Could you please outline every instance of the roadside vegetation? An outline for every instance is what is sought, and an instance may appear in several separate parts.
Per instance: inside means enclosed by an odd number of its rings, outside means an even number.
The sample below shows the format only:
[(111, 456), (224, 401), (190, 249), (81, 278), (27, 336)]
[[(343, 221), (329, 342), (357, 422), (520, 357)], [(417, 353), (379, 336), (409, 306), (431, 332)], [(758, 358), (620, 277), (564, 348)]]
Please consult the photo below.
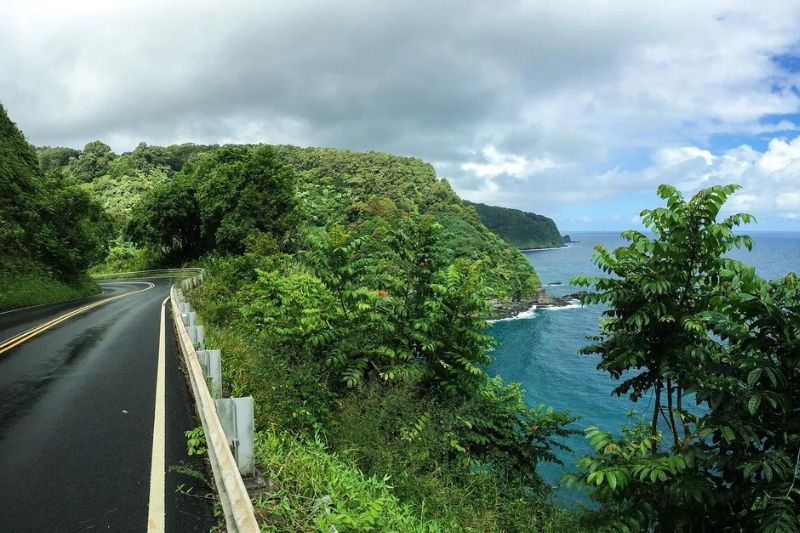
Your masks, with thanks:
[(98, 292), (98, 287), (87, 278), (86, 271), (92, 264), (102, 261), (106, 252), (110, 221), (100, 205), (88, 192), (44, 175), (40, 170), (35, 151), (17, 127), (8, 117), (4, 108), (0, 106), (0, 234), (0, 310), (83, 296)]

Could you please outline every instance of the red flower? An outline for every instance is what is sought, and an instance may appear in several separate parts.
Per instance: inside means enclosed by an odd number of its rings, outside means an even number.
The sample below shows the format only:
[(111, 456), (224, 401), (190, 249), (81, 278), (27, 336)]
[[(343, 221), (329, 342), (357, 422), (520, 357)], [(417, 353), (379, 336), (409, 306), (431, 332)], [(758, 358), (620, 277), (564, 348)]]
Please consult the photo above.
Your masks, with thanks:
[(532, 424), (530, 427), (531, 431), (535, 432), (540, 427), (536, 424)]
[(382, 298), (384, 298), (388, 296), (388, 292), (385, 290), (378, 290), (377, 293), (378, 296)]

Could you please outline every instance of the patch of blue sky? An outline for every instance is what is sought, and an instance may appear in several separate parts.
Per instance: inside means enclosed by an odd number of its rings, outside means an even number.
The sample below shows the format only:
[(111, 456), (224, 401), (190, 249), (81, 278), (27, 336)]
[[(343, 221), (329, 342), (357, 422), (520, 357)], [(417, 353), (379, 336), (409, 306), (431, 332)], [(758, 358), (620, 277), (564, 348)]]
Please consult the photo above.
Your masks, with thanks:
[(795, 47), (795, 51), (772, 56), (772, 60), (775, 65), (782, 69), (792, 73), (800, 73), (800, 52), (800, 42)]
[(642, 210), (660, 205), (662, 202), (654, 192), (630, 192), (605, 199), (601, 202), (594, 201), (578, 202), (571, 204), (560, 204), (557, 211), (553, 214), (562, 232), (575, 231), (610, 230), (642, 229), (637, 217)]

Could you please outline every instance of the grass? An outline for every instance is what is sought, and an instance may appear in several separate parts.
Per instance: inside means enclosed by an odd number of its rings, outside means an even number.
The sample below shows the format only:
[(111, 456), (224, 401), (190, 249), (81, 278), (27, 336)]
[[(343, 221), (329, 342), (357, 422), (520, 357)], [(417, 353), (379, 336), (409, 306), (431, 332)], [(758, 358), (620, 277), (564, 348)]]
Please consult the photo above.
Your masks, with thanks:
[(100, 289), (96, 283), (88, 279), (80, 280), (70, 284), (54, 279), (45, 273), (32, 269), (26, 272), (0, 272), (0, 311), (41, 304), (62, 301), (79, 298), (99, 293)]
[(454, 531), (455, 524), (444, 524), (420, 517), (412, 506), (401, 503), (394, 495), (388, 480), (366, 475), (335, 454), (328, 451), (319, 439), (312, 440), (283, 431), (265, 431), (258, 434), (256, 442), (256, 460), (272, 484), (267, 496), (257, 501), (255, 507), (263, 531), (310, 531), (331, 532), (334, 525), (338, 532), (427, 532)]

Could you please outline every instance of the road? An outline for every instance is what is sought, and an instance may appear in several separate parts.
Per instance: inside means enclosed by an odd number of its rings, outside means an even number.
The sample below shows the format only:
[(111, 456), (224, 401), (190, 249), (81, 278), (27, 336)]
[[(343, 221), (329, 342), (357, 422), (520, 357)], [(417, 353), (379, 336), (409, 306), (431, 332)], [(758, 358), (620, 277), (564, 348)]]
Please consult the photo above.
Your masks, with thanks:
[[(147, 531), (149, 522), (152, 530), (181, 531), (208, 531), (215, 523), (207, 487), (192, 476), (168, 468), (183, 463), (202, 471), (202, 460), (187, 457), (184, 431), (199, 426), (174, 339), (169, 305), (161, 307), (170, 290), (168, 280), (149, 280), (102, 282), (102, 295), (65, 303), (46, 305), (0, 314), (0, 532), (56, 531)], [(162, 394), (156, 395), (159, 356), (164, 365)], [(158, 422), (158, 401), (165, 419)]]

